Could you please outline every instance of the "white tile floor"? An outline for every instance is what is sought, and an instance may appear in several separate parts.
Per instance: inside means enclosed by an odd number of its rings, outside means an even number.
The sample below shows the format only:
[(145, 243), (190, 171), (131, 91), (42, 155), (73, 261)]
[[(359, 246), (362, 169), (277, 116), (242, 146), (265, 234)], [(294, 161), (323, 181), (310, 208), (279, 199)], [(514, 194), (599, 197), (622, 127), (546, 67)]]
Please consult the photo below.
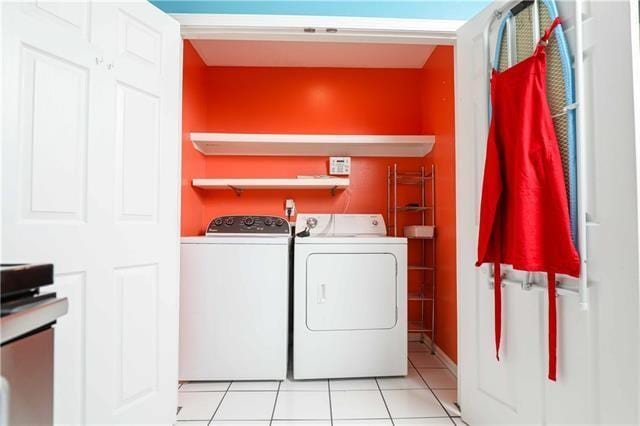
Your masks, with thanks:
[(456, 402), (456, 379), (438, 358), (430, 354), (426, 346), (412, 341), (409, 345), (409, 373), (407, 377), (331, 380), (295, 381), (290, 379), (280, 382), (275, 381), (253, 382), (203, 382), (181, 383), (179, 390), (178, 426), (209, 425), (250, 426), (254, 425), (275, 426), (346, 426), (367, 425), (371, 426), (436, 425), (463, 425)]

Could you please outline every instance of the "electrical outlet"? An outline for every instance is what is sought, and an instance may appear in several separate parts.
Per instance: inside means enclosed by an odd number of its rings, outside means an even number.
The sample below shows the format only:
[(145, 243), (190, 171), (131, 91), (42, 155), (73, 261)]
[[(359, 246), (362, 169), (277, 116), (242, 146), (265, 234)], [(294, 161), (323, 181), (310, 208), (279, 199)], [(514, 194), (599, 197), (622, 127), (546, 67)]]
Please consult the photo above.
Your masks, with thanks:
[(296, 213), (295, 206), (295, 201), (292, 199), (286, 199), (285, 202), (285, 214), (289, 219), (292, 215), (293, 217)]

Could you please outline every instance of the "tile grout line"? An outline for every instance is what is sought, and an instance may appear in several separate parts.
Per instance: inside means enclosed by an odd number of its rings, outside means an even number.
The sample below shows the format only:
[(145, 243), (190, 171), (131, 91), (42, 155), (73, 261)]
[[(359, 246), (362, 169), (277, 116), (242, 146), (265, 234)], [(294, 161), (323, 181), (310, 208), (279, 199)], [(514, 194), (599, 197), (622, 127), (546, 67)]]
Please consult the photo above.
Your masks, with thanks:
[(278, 384), (278, 389), (277, 387), (276, 395), (273, 407), (271, 418), (269, 424), (269, 426), (271, 426), (273, 422), (275, 414), (276, 407), (279, 395), (280, 389), (282, 382), (281, 380)]
[(392, 426), (395, 426), (395, 423), (393, 418), (388, 407), (387, 403), (381, 388), (378, 382), (378, 378), (374, 378), (375, 381), (378, 388), (378, 390), (381, 396), (387, 412), (389, 416)]
[(208, 423), (210, 426), (217, 412), (221, 406), (225, 398), (228, 393), (233, 381), (230, 381), (224, 394), (213, 413)]
[(431, 387), (428, 382), (422, 375), (418, 369), (410, 359), (408, 359), (409, 362), (414, 369), (415, 369), (419, 376), (426, 385), (431, 393), (443, 409), (451, 422), (455, 425), (455, 421), (453, 419), (451, 415), (444, 405), (440, 400), (434, 391)]
[(331, 426), (333, 426), (333, 414), (332, 409), (331, 392), (330, 379), (327, 379), (327, 384), (329, 401), (330, 417), (330, 422)]

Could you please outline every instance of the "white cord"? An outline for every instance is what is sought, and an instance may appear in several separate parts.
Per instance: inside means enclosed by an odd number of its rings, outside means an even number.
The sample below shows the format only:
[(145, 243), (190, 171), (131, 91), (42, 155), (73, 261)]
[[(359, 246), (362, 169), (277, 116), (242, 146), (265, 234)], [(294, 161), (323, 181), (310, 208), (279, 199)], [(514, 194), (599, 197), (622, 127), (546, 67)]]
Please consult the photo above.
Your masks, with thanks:
[(350, 188), (347, 188), (345, 191), (345, 195), (348, 196), (347, 201), (343, 209), (343, 214), (346, 213), (351, 201), (351, 192)]

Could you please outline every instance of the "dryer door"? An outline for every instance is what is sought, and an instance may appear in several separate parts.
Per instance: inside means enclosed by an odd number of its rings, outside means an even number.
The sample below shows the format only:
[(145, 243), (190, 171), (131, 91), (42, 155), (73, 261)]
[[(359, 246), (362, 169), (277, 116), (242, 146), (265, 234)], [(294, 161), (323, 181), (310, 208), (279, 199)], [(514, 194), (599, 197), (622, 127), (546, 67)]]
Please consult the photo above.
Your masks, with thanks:
[(397, 259), (392, 253), (314, 253), (307, 257), (307, 280), (306, 290), (307, 314), (306, 319), (307, 327), (313, 331), (391, 329), (397, 324)]

